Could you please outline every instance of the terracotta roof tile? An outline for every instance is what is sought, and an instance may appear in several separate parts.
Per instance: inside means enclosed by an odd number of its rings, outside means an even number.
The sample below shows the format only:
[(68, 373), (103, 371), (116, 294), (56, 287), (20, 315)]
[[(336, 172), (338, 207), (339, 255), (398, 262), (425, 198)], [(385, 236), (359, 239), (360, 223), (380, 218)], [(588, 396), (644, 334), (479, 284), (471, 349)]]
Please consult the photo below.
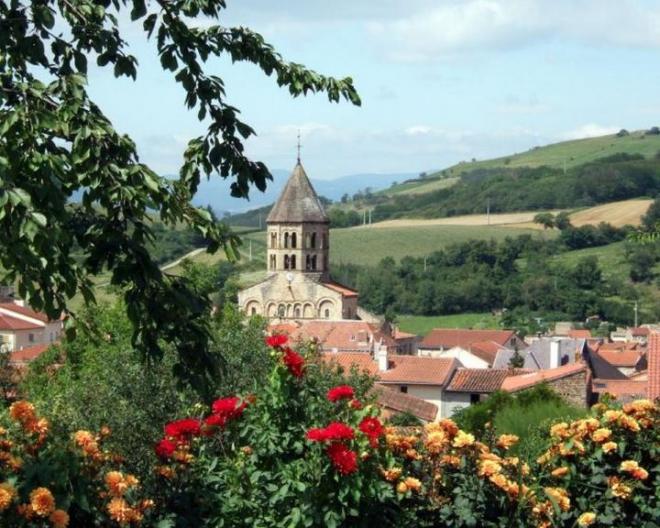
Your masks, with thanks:
[(519, 369), (488, 369), (466, 368), (457, 368), (446, 390), (454, 392), (487, 393), (491, 393), (500, 389), (505, 379), (510, 376), (514, 376), (528, 373), (531, 371)]
[(446, 385), (455, 369), (461, 364), (453, 358), (437, 358), (401, 355), (388, 355), (388, 370), (383, 372), (379, 371), (376, 363), (369, 353), (323, 353), (323, 359), (329, 362), (338, 364), (348, 371), (353, 364), (359, 369), (375, 376), (383, 384), (397, 383), (410, 384)]
[(514, 332), (510, 330), (486, 330), (456, 329), (436, 328), (426, 335), (420, 344), (420, 348), (450, 348), (458, 346), (468, 350), (471, 344), (486, 341), (492, 341), (503, 346), (514, 336)]
[(329, 281), (327, 282), (322, 282), (321, 284), (331, 289), (340, 293), (345, 297), (355, 297), (359, 295), (357, 291), (333, 281)]
[(38, 357), (50, 347), (50, 344), (38, 344), (30, 347), (26, 347), (20, 350), (12, 351), (10, 355), (10, 362), (15, 363), (23, 363), (32, 361)]
[(632, 397), (646, 397), (648, 390), (648, 381), (630, 380), (610, 380), (594, 379), (592, 383), (592, 390), (594, 393), (603, 394), (607, 393), (619, 397), (627, 396)]
[(552, 381), (573, 375), (587, 370), (587, 366), (583, 363), (574, 363), (551, 369), (540, 370), (530, 374), (524, 374), (516, 376), (509, 376), (503, 382), (501, 388), (506, 391), (513, 392), (531, 387), (537, 384), (544, 382)]
[(407, 412), (427, 422), (434, 421), (438, 413), (438, 407), (434, 404), (425, 400), (394, 390), (383, 387), (375, 390), (377, 391), (378, 404), (386, 408), (399, 412)]
[(617, 351), (604, 349), (600, 349), (597, 353), (598, 356), (612, 365), (616, 367), (635, 367), (641, 356), (641, 351), (637, 350), (627, 350)]
[(42, 329), (43, 325), (30, 322), (26, 320), (14, 317), (1, 313), (0, 314), (0, 330), (13, 331), (21, 330)]
[(5, 310), (13, 312), (45, 323), (49, 322), (49, 318), (43, 313), (37, 312), (28, 307), (19, 305), (15, 303), (0, 303), (0, 310), (4, 311)]
[(631, 330), (631, 335), (635, 337), (644, 337), (649, 335), (651, 330), (647, 327), (633, 327)]
[(589, 339), (592, 337), (591, 332), (590, 330), (586, 329), (573, 329), (568, 332), (568, 337), (576, 339)]
[(475, 342), (470, 345), (470, 352), (474, 355), (487, 362), (491, 366), (493, 365), (498, 353), (503, 347), (502, 345), (493, 341), (482, 341), (478, 342)]

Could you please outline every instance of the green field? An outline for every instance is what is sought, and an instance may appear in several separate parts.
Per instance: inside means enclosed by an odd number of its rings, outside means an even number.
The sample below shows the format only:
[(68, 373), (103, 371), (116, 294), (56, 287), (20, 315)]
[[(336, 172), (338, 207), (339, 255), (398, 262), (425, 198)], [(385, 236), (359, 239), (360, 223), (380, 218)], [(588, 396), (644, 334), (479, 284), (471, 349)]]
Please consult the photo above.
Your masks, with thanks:
[(484, 313), (468, 313), (437, 316), (425, 316), (403, 315), (397, 318), (399, 326), (402, 331), (411, 333), (422, 336), (427, 335), (433, 328), (464, 328), (487, 329), (496, 329), (501, 328), (499, 318), (488, 312)]
[(436, 178), (429, 180), (420, 180), (413, 182), (400, 184), (379, 192), (388, 195), (401, 195), (420, 194), (434, 191), (452, 186), (459, 181), (459, 177), (450, 177), (446, 178)]
[(399, 260), (405, 256), (422, 257), (454, 243), (460, 243), (475, 239), (487, 240), (491, 239), (502, 240), (507, 237), (515, 237), (525, 234), (541, 237), (539, 230), (494, 226), (438, 226), (373, 228), (351, 228), (332, 230), (330, 254), (331, 262), (338, 263), (353, 263), (363, 265), (374, 265), (387, 256)]
[[(571, 168), (579, 165), (618, 153), (641, 154), (648, 158), (655, 156), (660, 150), (660, 135), (646, 135), (641, 131), (636, 131), (627, 136), (619, 137), (612, 135), (563, 142), (541, 147), (536, 147), (525, 152), (494, 159), (474, 162), (463, 162), (446, 169), (445, 175), (458, 176), (465, 172), (477, 169), (490, 169), (498, 167), (505, 167), (512, 168), (525, 166), (530, 167), (546, 166)], [(440, 175), (445, 171), (438, 171), (433, 175)]]

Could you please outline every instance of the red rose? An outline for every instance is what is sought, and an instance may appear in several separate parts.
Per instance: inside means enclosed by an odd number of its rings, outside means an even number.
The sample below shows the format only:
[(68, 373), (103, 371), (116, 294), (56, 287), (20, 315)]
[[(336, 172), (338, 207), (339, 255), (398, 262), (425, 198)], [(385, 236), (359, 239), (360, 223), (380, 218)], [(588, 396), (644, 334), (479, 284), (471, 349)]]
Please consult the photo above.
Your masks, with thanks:
[(312, 441), (320, 441), (318, 442), (328, 441), (349, 440), (354, 438), (354, 430), (349, 426), (340, 422), (333, 422), (324, 428), (316, 428), (310, 429), (307, 433), (307, 438)]
[(358, 427), (361, 432), (367, 436), (372, 447), (376, 447), (379, 438), (383, 433), (383, 427), (381, 423), (377, 418), (371, 417), (365, 417), (361, 422)]
[(276, 334), (267, 337), (265, 341), (268, 346), (274, 348), (279, 348), (286, 344), (288, 340), (288, 336), (281, 334)]
[(237, 418), (241, 416), (244, 410), (247, 405), (247, 401), (242, 401), (237, 397), (229, 397), (225, 398), (220, 398), (213, 402), (212, 407), (213, 413), (224, 416), (227, 420)]
[(312, 428), (307, 432), (306, 436), (308, 440), (313, 441), (324, 442), (327, 438), (327, 436), (324, 428)]
[(175, 439), (188, 439), (193, 436), (198, 436), (201, 432), (201, 425), (200, 420), (191, 418), (187, 418), (171, 422), (165, 425), (164, 430), (166, 436)]
[(354, 391), (352, 387), (347, 385), (340, 385), (342, 386), (337, 386), (329, 390), (327, 394), (327, 399), (332, 402), (336, 402), (342, 399), (352, 399), (354, 396)]
[(166, 438), (164, 438), (157, 443), (154, 448), (155, 452), (158, 457), (162, 459), (169, 459), (176, 449), (176, 444)]
[(334, 467), (343, 475), (348, 475), (357, 471), (357, 454), (342, 443), (334, 443), (327, 447), (327, 453)]
[(214, 428), (218, 427), (223, 428), (227, 421), (227, 416), (220, 414), (213, 414), (209, 416), (204, 420), (204, 425), (210, 428)]
[(304, 365), (304, 361), (303, 357), (288, 347), (284, 352), (283, 357), (283, 361), (285, 365), (293, 376), (300, 378), (303, 374)]
[(359, 400), (355, 399), (352, 399), (350, 403), (350, 407), (356, 410), (362, 409), (362, 404)]

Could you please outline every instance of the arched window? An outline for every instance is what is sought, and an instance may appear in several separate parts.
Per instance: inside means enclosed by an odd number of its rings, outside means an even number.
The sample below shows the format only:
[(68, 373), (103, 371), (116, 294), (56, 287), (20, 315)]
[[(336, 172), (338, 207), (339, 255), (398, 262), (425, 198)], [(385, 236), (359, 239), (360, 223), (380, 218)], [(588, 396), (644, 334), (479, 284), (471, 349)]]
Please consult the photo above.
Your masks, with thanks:
[(284, 248), (288, 248), (289, 246), (289, 234), (287, 231), (284, 235)]
[(296, 248), (297, 246), (297, 235), (295, 232), (291, 234), (291, 246), (292, 248)]
[(257, 312), (256, 307), (252, 307), (251, 310), (251, 314), (252, 316), (256, 315)]
[(296, 307), (294, 310), (294, 314), (295, 318), (300, 318), (301, 316), (301, 311), (299, 307)]
[(316, 248), (316, 233), (312, 233), (311, 236), (311, 248)]
[(308, 233), (306, 233), (304, 237), (304, 248), (309, 248), (310, 246), (310, 234)]
[(330, 317), (330, 311), (329, 309), (325, 309), (324, 315), (326, 319), (329, 319)]
[(326, 235), (327, 234), (322, 234), (321, 243), (321, 247), (323, 248), (327, 248), (328, 246), (328, 241)]
[(271, 255), (270, 258), (270, 268), (271, 270), (275, 270), (276, 268), (276, 257), (275, 255)]
[(288, 270), (290, 265), (290, 260), (289, 255), (284, 255), (284, 269)]
[(286, 312), (286, 308), (284, 304), (280, 304), (278, 307), (278, 316), (281, 318), (285, 316)]
[(306, 255), (306, 268), (305, 268), (308, 272), (311, 268), (311, 259), (310, 255)]
[(317, 255), (313, 255), (311, 258), (311, 268), (312, 270), (316, 270), (317, 268)]
[(270, 242), (271, 242), (270, 247), (272, 248), (276, 248), (277, 240), (277, 234), (275, 233), (271, 233)]
[(290, 260), (290, 269), (295, 270), (296, 268), (296, 257), (295, 255), (291, 255)]

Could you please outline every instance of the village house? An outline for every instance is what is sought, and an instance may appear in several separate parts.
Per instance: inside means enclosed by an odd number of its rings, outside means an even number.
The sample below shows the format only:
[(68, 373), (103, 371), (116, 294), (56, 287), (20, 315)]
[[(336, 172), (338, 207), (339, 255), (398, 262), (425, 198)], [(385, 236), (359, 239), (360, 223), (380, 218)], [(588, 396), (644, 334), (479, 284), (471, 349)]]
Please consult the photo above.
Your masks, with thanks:
[(471, 368), (489, 368), (501, 365), (509, 360), (516, 350), (522, 350), (527, 346), (512, 330), (490, 330), (450, 329), (438, 328), (433, 330), (422, 339), (418, 346), (418, 355), (423, 356), (456, 358), (465, 366)]
[(4, 352), (14, 352), (39, 345), (50, 344), (58, 341), (63, 329), (63, 320), (50, 320), (45, 314), (36, 312), (23, 304), (22, 301), (8, 300), (0, 304), (0, 346)]

